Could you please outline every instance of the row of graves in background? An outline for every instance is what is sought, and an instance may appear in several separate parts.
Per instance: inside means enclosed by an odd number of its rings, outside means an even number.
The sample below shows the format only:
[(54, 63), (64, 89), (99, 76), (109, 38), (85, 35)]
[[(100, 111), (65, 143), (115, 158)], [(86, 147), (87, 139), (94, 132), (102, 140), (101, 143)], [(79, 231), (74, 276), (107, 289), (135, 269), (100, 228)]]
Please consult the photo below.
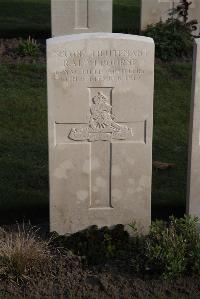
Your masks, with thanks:
[[(188, 22), (195, 20), (197, 21), (197, 25), (194, 31), (193, 32), (195, 36), (199, 36), (200, 30), (200, 0), (141, 0), (141, 19), (140, 26), (141, 30), (147, 29), (145, 28), (149, 25), (151, 25), (157, 23), (161, 21), (165, 22), (170, 16), (170, 14), (175, 14), (175, 16), (177, 16), (175, 12), (178, 6), (183, 6), (185, 7), (188, 14), (186, 17)], [(179, 16), (182, 21), (184, 16), (181, 17), (181, 12)]]
[[(52, 36), (60, 36), (68, 34), (72, 34), (94, 32), (112, 32), (112, 9), (113, 1), (111, 0), (51, 0), (52, 22)], [(160, 20), (165, 21), (169, 18), (169, 14), (176, 10), (177, 6), (185, 3), (185, 7), (188, 7), (188, 12), (187, 21), (197, 20), (196, 30), (194, 30), (194, 35), (199, 35), (200, 29), (200, 1), (198, 0), (141, 0), (141, 18), (140, 27), (142, 31), (149, 25), (159, 22)]]
[[(57, 36), (47, 41), (48, 110), (49, 138), (50, 209), (50, 226), (52, 231), (56, 231), (61, 234), (72, 233), (86, 228), (94, 224), (101, 226), (110, 226), (120, 223), (126, 225), (136, 220), (140, 232), (147, 232), (151, 221), (151, 191), (152, 157), (153, 105), (154, 75), (154, 43), (152, 39), (146, 37), (111, 33), (112, 29), (112, 0), (65, 0), (60, 1), (52, 0), (52, 29), (53, 35)], [(196, 178), (196, 174), (200, 168), (200, 162), (194, 161), (195, 173), (191, 177), (190, 197), (193, 202), (192, 190), (197, 188), (200, 184), (192, 185)], [(199, 126), (193, 136), (193, 143), (197, 142), (193, 159), (200, 158), (196, 153), (199, 149)], [(189, 207), (193, 214), (198, 214), (198, 208), (192, 209), (192, 202)], [(195, 207), (200, 203), (196, 196)], [(193, 174), (193, 164), (190, 172)]]
[(60, 36), (68, 34), (86, 33), (93, 32), (112, 32), (112, 0), (51, 0), (52, 31), (52, 36)]

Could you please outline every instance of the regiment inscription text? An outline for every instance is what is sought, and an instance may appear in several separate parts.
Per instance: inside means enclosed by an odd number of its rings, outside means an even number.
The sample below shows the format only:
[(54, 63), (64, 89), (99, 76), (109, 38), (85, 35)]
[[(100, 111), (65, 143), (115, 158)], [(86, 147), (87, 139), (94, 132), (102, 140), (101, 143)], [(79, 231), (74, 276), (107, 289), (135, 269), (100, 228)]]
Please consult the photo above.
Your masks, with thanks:
[[(131, 81), (140, 80), (144, 74), (144, 70), (143, 57), (148, 55), (147, 49), (142, 49), (130, 50), (126, 49), (122, 50), (108, 50), (106, 49), (87, 52), (83, 50), (79, 51), (70, 52), (65, 49), (58, 51), (54, 53), (59, 61), (60, 68), (53, 73), (52, 76), (54, 80), (64, 81), (69, 85), (75, 84), (81, 82), (91, 82), (114, 81)], [(62, 60), (60, 64), (60, 59)]]

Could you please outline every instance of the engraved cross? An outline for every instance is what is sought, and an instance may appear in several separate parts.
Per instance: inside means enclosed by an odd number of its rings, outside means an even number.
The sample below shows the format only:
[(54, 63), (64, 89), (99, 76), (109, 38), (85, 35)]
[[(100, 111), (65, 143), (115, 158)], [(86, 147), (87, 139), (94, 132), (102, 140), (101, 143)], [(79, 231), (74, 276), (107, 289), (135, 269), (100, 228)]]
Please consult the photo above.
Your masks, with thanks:
[(75, 0), (75, 29), (87, 29), (89, 28), (88, 23), (88, 13), (89, 5), (88, 0)]
[[(123, 122), (116, 120), (113, 114), (112, 92), (114, 88), (110, 87), (104, 88), (94, 88), (88, 88), (89, 92), (89, 103), (90, 113), (88, 123), (78, 123), (64, 124), (56, 123), (57, 136), (64, 134), (66, 140), (65, 143), (88, 144), (90, 153), (89, 169), (90, 183), (90, 202), (89, 209), (113, 209), (111, 189), (112, 181), (112, 159), (113, 147), (121, 143), (122, 147), (128, 143), (146, 143), (146, 121), (131, 121)], [(57, 143), (62, 143), (61, 141), (57, 140)]]

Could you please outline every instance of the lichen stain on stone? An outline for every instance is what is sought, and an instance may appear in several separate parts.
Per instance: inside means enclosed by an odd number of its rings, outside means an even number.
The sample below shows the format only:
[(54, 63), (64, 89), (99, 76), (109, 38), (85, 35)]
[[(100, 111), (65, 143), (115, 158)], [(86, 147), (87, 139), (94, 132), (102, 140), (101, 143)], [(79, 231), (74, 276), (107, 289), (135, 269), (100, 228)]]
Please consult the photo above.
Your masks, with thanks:
[(135, 185), (135, 179), (133, 178), (129, 178), (128, 181), (129, 184)]
[(96, 186), (104, 188), (105, 186), (106, 188), (106, 180), (103, 178), (99, 176), (99, 177), (96, 178), (96, 183), (95, 181), (96, 185)]
[(85, 201), (88, 197), (89, 193), (88, 195), (88, 191), (84, 190), (80, 190), (76, 192), (77, 198), (78, 200), (82, 202), (83, 201)]
[(91, 169), (92, 171), (97, 170), (99, 169), (101, 165), (99, 159), (95, 158), (91, 160), (90, 159), (86, 159), (83, 164), (82, 171), (83, 169), (83, 173), (90, 174)]
[(122, 174), (121, 167), (120, 169), (119, 165), (113, 165), (112, 170), (112, 175), (117, 177), (121, 175)]
[(63, 89), (66, 90), (67, 90), (68, 86), (67, 82), (63, 82), (62, 85), (63, 85)]
[(74, 165), (73, 164), (70, 160), (67, 160), (63, 162), (55, 169), (54, 176), (58, 178), (62, 178), (67, 179), (68, 177), (67, 172), (74, 169)]
[(131, 158), (128, 157), (126, 160), (128, 163), (128, 164), (133, 165), (135, 165), (135, 159)]
[(148, 176), (143, 175), (143, 177), (142, 175), (139, 181), (139, 185), (144, 186), (142, 187), (146, 187), (147, 186), (149, 181)]
[(90, 173), (90, 159), (89, 161), (88, 159), (84, 161), (82, 171), (83, 169), (83, 173), (88, 174)]
[(112, 196), (116, 198), (117, 199), (121, 199), (122, 197), (122, 193), (120, 189), (113, 189), (112, 192)]
[(99, 199), (95, 199), (95, 206), (98, 206), (100, 204), (100, 200)]
[(145, 175), (141, 176), (139, 180), (137, 189), (136, 190), (137, 192), (141, 192), (145, 189), (148, 188), (148, 176), (143, 176)]
[(98, 187), (96, 186), (95, 185), (92, 189), (92, 191), (96, 193), (97, 191), (98, 193)]
[(127, 194), (134, 194), (134, 189), (132, 188), (127, 188)]
[(96, 158), (92, 160), (91, 166), (91, 170), (96, 170), (100, 168), (100, 164), (99, 159)]

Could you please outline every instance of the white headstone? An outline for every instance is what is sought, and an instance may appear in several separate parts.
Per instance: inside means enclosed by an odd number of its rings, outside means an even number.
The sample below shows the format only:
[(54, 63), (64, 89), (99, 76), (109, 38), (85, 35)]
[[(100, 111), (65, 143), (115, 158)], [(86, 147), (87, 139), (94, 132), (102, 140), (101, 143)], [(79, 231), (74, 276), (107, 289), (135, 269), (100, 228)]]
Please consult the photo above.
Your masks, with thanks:
[[(169, 18), (169, 12), (172, 8), (177, 6), (180, 2), (180, 0), (141, 0), (141, 30), (143, 30), (149, 25), (154, 24), (160, 21), (160, 20), (165, 21)], [(189, 7), (189, 11), (188, 20), (196, 19), (199, 23), (200, 23), (200, 0), (190, 0), (192, 1), (192, 3)], [(198, 28), (196, 33), (194, 34), (198, 34), (199, 32), (200, 25), (198, 23)]]
[(144, 232), (149, 228), (151, 213), (151, 188), (152, 152), (153, 100), (154, 65), (154, 44), (151, 38), (119, 34), (99, 33), (66, 36), (49, 39), (47, 43), (48, 89), (49, 140), (50, 186), (51, 230), (62, 234), (75, 232), (94, 224), (99, 226), (121, 224), (128, 224), (135, 220), (140, 230)]
[(51, 0), (52, 29), (52, 36), (58, 36), (70, 34), (84, 33), (95, 32), (112, 32), (112, 0)]
[(196, 39), (195, 43), (193, 65), (192, 93), (191, 109), (190, 122), (190, 134), (189, 147), (188, 168), (188, 183), (187, 206), (187, 212), (192, 215), (200, 216), (200, 39)]

